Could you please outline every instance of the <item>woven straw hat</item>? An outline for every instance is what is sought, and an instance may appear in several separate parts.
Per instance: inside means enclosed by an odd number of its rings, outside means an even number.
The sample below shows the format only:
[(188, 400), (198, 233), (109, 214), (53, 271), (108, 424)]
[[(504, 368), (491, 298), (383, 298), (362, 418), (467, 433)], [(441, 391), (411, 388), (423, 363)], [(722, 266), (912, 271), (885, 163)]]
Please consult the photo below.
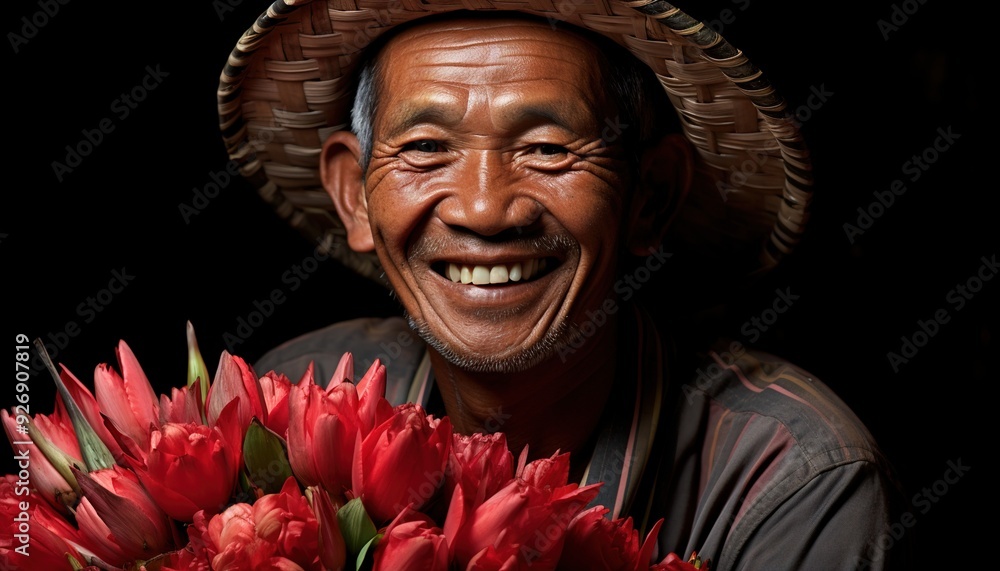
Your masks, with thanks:
[(218, 93), (220, 123), (228, 153), (263, 198), (288, 222), (349, 268), (382, 284), (385, 280), (375, 253), (358, 254), (347, 247), (344, 230), (319, 179), (318, 159), (324, 138), (332, 132), (349, 128), (355, 85), (355, 69), (366, 47), (387, 30), (415, 19), (456, 10), (493, 10), (518, 11), (563, 21), (601, 34), (621, 44), (656, 73), (679, 116), (683, 132), (698, 151), (697, 179), (670, 231), (669, 243), (701, 261), (700, 268), (729, 268), (728, 276), (759, 276), (776, 265), (798, 243), (808, 216), (812, 182), (810, 159), (796, 123), (784, 102), (758, 68), (710, 27), (662, 0), (278, 0), (241, 36), (222, 73)]

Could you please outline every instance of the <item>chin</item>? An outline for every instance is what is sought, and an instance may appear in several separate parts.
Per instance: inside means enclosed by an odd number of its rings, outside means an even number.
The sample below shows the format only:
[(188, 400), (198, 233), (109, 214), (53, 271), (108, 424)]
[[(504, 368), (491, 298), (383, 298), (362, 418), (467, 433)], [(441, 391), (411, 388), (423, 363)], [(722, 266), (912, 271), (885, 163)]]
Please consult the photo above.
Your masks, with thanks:
[(465, 371), (473, 373), (501, 374), (519, 373), (531, 369), (556, 354), (556, 350), (566, 339), (569, 327), (562, 321), (548, 331), (542, 340), (524, 349), (499, 357), (495, 355), (461, 352), (434, 334), (423, 320), (419, 320), (407, 315), (408, 324), (425, 342), (432, 349), (453, 365)]

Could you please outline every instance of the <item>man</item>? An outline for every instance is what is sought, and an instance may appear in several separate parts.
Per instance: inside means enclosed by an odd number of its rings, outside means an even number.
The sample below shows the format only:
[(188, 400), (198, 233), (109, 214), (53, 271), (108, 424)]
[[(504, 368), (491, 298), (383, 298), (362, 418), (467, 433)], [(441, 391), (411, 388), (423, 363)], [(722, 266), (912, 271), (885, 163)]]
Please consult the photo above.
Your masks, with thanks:
[[(233, 151), (279, 209), (298, 202), (307, 217), (311, 200), (295, 195), (316, 175), (333, 206), (351, 252), (329, 248), (358, 270), (381, 272), (404, 313), (404, 319), (364, 319), (334, 325), (278, 346), (255, 365), (259, 371), (278, 370), (296, 379), (310, 363), (324, 382), (345, 350), (363, 363), (379, 356), (388, 362), (390, 400), (422, 402), (433, 414), (447, 414), (460, 433), (503, 431), (515, 453), (526, 447), (533, 458), (568, 450), (574, 480), (605, 483), (596, 502), (612, 508), (610, 518), (631, 515), (642, 529), (660, 517), (667, 519), (658, 541), (660, 553), (697, 551), (718, 569), (831, 569), (884, 568), (900, 553), (881, 550), (876, 540), (891, 522), (892, 491), (885, 462), (864, 426), (821, 382), (793, 365), (730, 341), (700, 348), (632, 302), (641, 272), (675, 272), (664, 244), (676, 228), (685, 238), (671, 244), (697, 252), (685, 208), (705, 208), (705, 194), (694, 194), (714, 156), (691, 144), (703, 134), (719, 156), (756, 157), (745, 176), (767, 181), (777, 163), (785, 173), (783, 214), (769, 238), (767, 253), (792, 244), (807, 201), (808, 177), (796, 168), (797, 132), (779, 117), (763, 118), (779, 125), (756, 156), (744, 141), (689, 124), (687, 137), (667, 130), (666, 95), (652, 71), (605, 37), (547, 19), (492, 11), (426, 16), (400, 6), (352, 35), (336, 27), (357, 16), (355, 11), (338, 13), (320, 2), (293, 11), (279, 2), (234, 53), (220, 89), (220, 109)], [(348, 131), (342, 95), (306, 105), (309, 90), (303, 81), (345, 61), (315, 38), (333, 38), (361, 71)], [(757, 113), (776, 100), (754, 71), (715, 34), (700, 53), (715, 55), (735, 77), (717, 95), (745, 80), (758, 93), (749, 122), (740, 103), (730, 120), (757, 133)], [(668, 5), (651, 1), (631, 17), (630, 31), (656, 25), (651, 13), (683, 23), (694, 37), (708, 32)], [(271, 26), (285, 18), (296, 25), (262, 52), (300, 60), (298, 68), (255, 56)], [(680, 62), (694, 54), (681, 43), (656, 42), (663, 30), (646, 29), (652, 50)], [(686, 119), (713, 112), (709, 93), (692, 96)], [(246, 127), (264, 111), (261, 100), (273, 109), (275, 129)], [(746, 196), (722, 183), (714, 188), (725, 206)], [(323, 146), (306, 151), (305, 124)], [(741, 229), (723, 228), (718, 235), (734, 242)], [(260, 77), (272, 78), (278, 89), (263, 88)], [(365, 262), (354, 254), (376, 254)], [(353, 77), (338, 67), (337, 78)]]

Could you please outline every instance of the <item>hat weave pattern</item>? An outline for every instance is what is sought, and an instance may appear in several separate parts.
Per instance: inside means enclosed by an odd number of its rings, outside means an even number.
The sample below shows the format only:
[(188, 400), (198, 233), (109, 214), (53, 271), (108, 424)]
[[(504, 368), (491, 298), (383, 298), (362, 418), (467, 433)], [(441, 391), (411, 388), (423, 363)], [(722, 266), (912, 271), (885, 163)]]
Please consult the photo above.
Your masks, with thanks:
[(219, 82), (218, 103), (220, 125), (227, 151), (245, 176), (277, 213), (329, 254), (357, 272), (383, 284), (382, 270), (374, 253), (355, 253), (347, 247), (344, 229), (319, 178), (318, 159), (324, 139), (333, 131), (349, 129), (355, 86), (355, 69), (363, 51), (382, 33), (414, 19), (456, 10), (519, 11), (568, 23), (603, 34), (622, 45), (654, 71), (679, 116), (683, 132), (699, 153), (696, 180), (670, 230), (671, 239), (686, 245), (692, 253), (753, 275), (772, 268), (798, 244), (807, 222), (813, 182), (809, 154), (796, 123), (772, 85), (742, 53), (711, 28), (667, 2), (653, 0), (278, 0), (244, 33), (230, 55)]

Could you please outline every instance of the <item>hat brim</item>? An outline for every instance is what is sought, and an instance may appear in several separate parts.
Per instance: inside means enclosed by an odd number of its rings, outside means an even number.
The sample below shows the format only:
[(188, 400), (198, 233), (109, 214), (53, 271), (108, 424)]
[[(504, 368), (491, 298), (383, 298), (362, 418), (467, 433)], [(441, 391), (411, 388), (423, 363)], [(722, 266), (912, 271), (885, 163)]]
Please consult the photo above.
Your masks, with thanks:
[(356, 0), (277, 0), (241, 37), (221, 75), (218, 96), (220, 124), (229, 156), (239, 164), (242, 173), (281, 217), (349, 268), (380, 283), (385, 283), (376, 254), (354, 252), (347, 246), (344, 229), (319, 178), (318, 159), (324, 139), (334, 131), (349, 128), (356, 67), (365, 49), (386, 31), (411, 20), (457, 10), (513, 10), (564, 22), (605, 35), (622, 45), (654, 71), (678, 114), (683, 132), (698, 152), (695, 182), (669, 231), (669, 241), (706, 267), (726, 268), (730, 277), (759, 275), (776, 266), (799, 242), (807, 222), (812, 193), (811, 161), (796, 121), (773, 86), (745, 56), (711, 28), (668, 3), (657, 0), (567, 0), (559, 4), (534, 0)]

